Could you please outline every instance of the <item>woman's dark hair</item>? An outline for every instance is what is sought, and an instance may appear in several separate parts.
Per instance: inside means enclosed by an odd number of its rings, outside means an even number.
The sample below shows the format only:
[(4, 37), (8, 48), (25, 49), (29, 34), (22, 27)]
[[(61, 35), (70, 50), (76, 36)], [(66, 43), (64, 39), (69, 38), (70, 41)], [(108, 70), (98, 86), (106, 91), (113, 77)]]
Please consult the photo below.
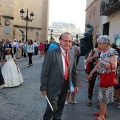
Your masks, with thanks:
[(114, 43), (112, 43), (111, 46), (112, 48), (116, 49), (118, 46)]
[[(11, 51), (12, 59), (14, 57), (12, 51), (11, 49)], [(5, 57), (7, 54), (6, 50), (5, 52), (4, 57), (5, 60)]]
[(120, 52), (120, 50), (117, 46), (116, 51), (119, 52)]
[(33, 41), (31, 40), (29, 40), (28, 45), (32, 45), (33, 43)]
[(98, 43), (96, 41), (95, 46), (96, 49), (98, 47)]

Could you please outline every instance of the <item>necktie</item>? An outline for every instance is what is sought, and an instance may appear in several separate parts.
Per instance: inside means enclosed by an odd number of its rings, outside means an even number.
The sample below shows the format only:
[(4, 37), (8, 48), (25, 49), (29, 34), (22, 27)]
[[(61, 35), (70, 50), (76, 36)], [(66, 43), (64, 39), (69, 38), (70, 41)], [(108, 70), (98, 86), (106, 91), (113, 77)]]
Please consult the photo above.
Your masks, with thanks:
[(69, 74), (69, 61), (68, 52), (66, 52), (65, 59), (65, 70), (64, 79), (67, 80), (68, 80)]

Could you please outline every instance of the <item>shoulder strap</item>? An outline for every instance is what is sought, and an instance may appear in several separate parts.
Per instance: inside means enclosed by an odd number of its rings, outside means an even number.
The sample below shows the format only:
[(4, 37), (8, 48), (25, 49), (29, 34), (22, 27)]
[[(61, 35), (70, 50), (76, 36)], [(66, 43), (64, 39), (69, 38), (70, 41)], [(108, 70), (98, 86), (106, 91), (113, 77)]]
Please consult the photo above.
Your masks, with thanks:
[(94, 49), (92, 49), (92, 57), (94, 54)]
[(110, 62), (110, 69), (112, 73), (112, 64)]

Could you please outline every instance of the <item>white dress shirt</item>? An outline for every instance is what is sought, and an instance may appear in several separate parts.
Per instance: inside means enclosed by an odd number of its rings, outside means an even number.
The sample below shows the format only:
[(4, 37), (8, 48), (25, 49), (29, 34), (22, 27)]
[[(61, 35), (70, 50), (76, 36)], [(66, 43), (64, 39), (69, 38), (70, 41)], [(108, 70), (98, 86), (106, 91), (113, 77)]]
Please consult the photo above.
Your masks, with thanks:
[(66, 53), (64, 52), (66, 52), (60, 45), (62, 59), (63, 63), (63, 70), (65, 76), (65, 57)]

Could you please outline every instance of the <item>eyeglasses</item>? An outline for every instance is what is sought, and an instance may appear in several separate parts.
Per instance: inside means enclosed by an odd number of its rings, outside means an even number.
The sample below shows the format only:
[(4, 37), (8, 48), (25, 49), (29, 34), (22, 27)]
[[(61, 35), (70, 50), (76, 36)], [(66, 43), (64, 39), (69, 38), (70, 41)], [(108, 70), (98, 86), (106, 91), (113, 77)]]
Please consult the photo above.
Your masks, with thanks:
[(66, 43), (72, 43), (72, 40), (68, 40), (60, 39), (62, 40)]

